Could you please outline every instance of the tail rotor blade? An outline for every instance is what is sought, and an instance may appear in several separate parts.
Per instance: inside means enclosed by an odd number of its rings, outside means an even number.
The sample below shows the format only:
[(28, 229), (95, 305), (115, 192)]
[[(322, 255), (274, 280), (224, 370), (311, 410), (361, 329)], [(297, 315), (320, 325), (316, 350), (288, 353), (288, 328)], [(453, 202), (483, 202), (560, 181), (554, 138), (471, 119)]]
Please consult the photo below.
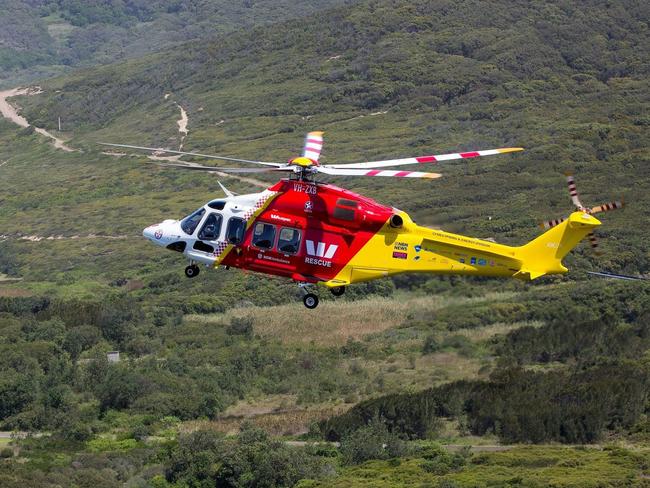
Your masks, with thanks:
[(545, 221), (541, 223), (540, 224), (541, 227), (546, 230), (556, 226), (566, 220), (566, 217), (562, 217), (564, 218), (555, 219), (547, 221)]
[(590, 211), (591, 214), (610, 211), (618, 209), (623, 208), (625, 202), (621, 201), (614, 201), (602, 204), (592, 208)]
[(581, 210), (584, 208), (579, 199), (578, 193), (573, 175), (570, 173), (566, 173), (566, 177), (568, 185), (569, 192), (573, 203), (577, 208)]
[(592, 249), (596, 255), (601, 255), (601, 254), (598, 248), (599, 244), (597, 239), (594, 233), (593, 232), (588, 234), (589, 239)]

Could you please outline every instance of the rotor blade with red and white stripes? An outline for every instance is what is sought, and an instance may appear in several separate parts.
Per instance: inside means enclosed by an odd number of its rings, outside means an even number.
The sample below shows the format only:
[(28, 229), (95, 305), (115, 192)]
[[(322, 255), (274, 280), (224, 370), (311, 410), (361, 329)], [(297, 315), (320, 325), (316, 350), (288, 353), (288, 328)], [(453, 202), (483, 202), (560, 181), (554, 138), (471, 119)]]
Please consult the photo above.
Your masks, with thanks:
[(582, 210), (584, 208), (579, 199), (579, 198), (574, 178), (571, 173), (566, 173), (566, 177), (569, 191), (571, 199), (573, 203), (578, 209)]
[(592, 232), (588, 234), (588, 235), (592, 249), (596, 255), (601, 255), (600, 251), (598, 249), (598, 241), (594, 233)]
[(399, 159), (347, 164), (327, 165), (328, 168), (345, 169), (359, 169), (376, 168), (416, 164), (433, 163), (450, 160), (463, 159), (521, 151), (524, 148), (515, 147), (513, 148), (504, 148), (467, 152), (415, 157)]
[(387, 170), (365, 169), (334, 168), (330, 166), (321, 166), (316, 167), (319, 173), (338, 176), (365, 176), (376, 177), (421, 178), (435, 179), (441, 177), (442, 175), (438, 173), (430, 173), (410, 171)]
[(303, 157), (307, 157), (313, 161), (318, 162), (320, 154), (322, 150), (323, 144), (323, 131), (312, 131), (307, 134), (305, 139), (303, 153)]
[(590, 213), (593, 214), (601, 212), (605, 212), (610, 211), (617, 209), (623, 208), (625, 202), (621, 201), (614, 201), (608, 203), (602, 204), (595, 207), (591, 208)]
[(555, 219), (547, 221), (540, 223), (540, 225), (544, 230), (549, 229), (558, 225), (564, 221), (565, 221), (567, 217), (562, 217), (564, 218)]

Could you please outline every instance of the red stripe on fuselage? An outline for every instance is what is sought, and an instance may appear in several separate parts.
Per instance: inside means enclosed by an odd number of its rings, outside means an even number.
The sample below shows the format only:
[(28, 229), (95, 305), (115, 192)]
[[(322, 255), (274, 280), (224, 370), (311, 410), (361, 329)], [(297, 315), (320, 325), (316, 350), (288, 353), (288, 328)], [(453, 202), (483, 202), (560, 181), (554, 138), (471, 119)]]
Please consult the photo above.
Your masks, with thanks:
[(460, 156), (463, 158), (471, 158), (480, 156), (481, 155), (477, 152), (468, 152), (464, 153), (460, 153)]

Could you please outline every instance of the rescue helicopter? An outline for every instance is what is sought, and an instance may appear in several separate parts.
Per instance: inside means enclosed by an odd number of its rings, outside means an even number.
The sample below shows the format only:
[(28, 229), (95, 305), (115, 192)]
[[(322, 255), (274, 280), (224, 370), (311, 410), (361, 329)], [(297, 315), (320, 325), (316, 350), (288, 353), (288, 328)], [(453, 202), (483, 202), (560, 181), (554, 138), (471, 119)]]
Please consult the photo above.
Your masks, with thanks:
[(568, 272), (562, 263), (563, 257), (601, 223), (592, 214), (621, 207), (620, 201), (588, 209), (572, 196), (577, 209), (567, 217), (546, 222), (546, 232), (523, 246), (513, 247), (486, 240), (454, 234), (417, 225), (406, 212), (345, 189), (315, 180), (320, 175), (439, 179), (439, 173), (389, 169), (398, 166), (419, 165), (517, 152), (524, 148), (515, 147), (349, 164), (319, 164), (323, 143), (323, 132), (309, 132), (306, 137), (302, 154), (284, 163), (278, 163), (122, 144), (102, 144), (116, 147), (253, 164), (258, 167), (225, 168), (177, 162), (163, 165), (187, 170), (232, 173), (283, 173), (288, 175), (262, 192), (236, 196), (219, 183), (226, 196), (209, 201), (183, 219), (168, 219), (144, 229), (143, 236), (155, 244), (183, 254), (190, 261), (184, 272), (189, 279), (199, 275), (199, 264), (214, 267), (237, 268), (289, 278), (298, 283), (303, 293), (303, 303), (309, 309), (317, 308), (319, 301), (315, 285), (324, 285), (336, 296), (341, 296), (349, 285), (403, 273), (429, 273), (510, 277), (532, 280), (548, 274)]

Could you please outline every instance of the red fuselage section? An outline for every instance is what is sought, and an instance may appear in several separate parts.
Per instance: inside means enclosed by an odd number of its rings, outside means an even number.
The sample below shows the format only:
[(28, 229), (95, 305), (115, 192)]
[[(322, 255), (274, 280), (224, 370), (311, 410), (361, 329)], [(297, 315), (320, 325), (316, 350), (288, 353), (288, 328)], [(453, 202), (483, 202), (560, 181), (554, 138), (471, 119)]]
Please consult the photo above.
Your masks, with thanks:
[[(221, 265), (243, 268), (258, 272), (288, 277), (298, 281), (316, 282), (332, 280), (350, 260), (387, 222), (395, 210), (380, 204), (371, 199), (332, 185), (290, 180), (282, 180), (268, 189), (276, 193), (266, 208), (250, 222), (243, 242), (226, 256)], [(299, 231), (300, 237), (296, 252), (283, 252), (278, 244), (279, 236), (291, 234), (295, 230)], [(270, 234), (272, 228), (274, 245), (255, 246), (255, 231), (263, 228), (260, 223), (270, 224), (266, 228)]]

